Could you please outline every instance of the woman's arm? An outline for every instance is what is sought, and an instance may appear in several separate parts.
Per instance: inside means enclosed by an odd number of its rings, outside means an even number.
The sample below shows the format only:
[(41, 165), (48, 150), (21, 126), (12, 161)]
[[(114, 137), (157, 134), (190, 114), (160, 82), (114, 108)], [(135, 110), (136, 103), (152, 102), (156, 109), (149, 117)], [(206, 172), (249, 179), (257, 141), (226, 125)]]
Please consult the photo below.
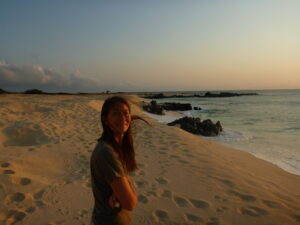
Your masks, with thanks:
[(137, 203), (137, 196), (132, 184), (131, 183), (128, 176), (124, 176), (124, 177), (117, 178), (112, 181), (110, 185), (111, 185), (113, 192), (115, 196), (119, 202), (122, 208), (132, 211), (135, 207)]
[(136, 194), (136, 192), (135, 188), (132, 183), (128, 175), (126, 176), (131, 187), (133, 192)]

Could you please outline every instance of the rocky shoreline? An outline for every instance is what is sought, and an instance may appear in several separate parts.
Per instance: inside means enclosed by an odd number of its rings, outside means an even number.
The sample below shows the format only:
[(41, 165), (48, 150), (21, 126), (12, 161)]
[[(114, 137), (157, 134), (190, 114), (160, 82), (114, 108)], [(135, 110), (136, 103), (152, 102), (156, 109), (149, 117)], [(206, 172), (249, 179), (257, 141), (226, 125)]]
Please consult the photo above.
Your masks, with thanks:
[[(174, 126), (179, 125), (180, 128), (191, 133), (195, 134), (199, 134), (205, 136), (216, 136), (220, 134), (223, 130), (223, 129), (219, 120), (215, 123), (214, 123), (209, 119), (203, 121), (202, 122), (200, 118), (184, 117), (167, 124), (170, 126)], [(153, 100), (149, 103), (147, 103), (143, 102), (143, 104), (142, 108), (146, 111), (153, 114), (164, 115), (165, 115), (165, 110), (176, 111), (181, 111), (192, 110), (192, 108), (191, 104), (187, 103), (158, 103), (154, 100)], [(201, 110), (201, 108), (199, 107), (194, 107), (194, 110)]]
[(247, 96), (258, 95), (258, 93), (242, 93), (224, 92), (216, 93), (208, 92), (207, 92), (203, 95), (196, 94), (190, 95), (183, 95), (185, 94), (177, 95), (167, 95), (163, 93), (155, 94), (148, 94), (142, 95), (143, 98), (150, 99), (155, 99), (172, 98), (180, 98), (197, 97), (201, 98), (218, 97), (232, 97)]
[(142, 108), (146, 111), (150, 113), (161, 115), (163, 115), (166, 113), (163, 111), (167, 110), (174, 111), (185, 111), (194, 109), (195, 110), (201, 110), (201, 108), (197, 107), (192, 108), (191, 104), (187, 103), (174, 103), (170, 102), (164, 103), (158, 103), (154, 100), (153, 99), (150, 103), (142, 102)]
[(220, 134), (223, 130), (221, 123), (218, 121), (215, 123), (214, 123), (209, 119), (207, 119), (203, 121), (202, 122), (200, 118), (184, 117), (167, 124), (170, 126), (174, 126), (179, 124), (181, 129), (182, 129), (194, 134), (199, 134), (205, 136), (216, 136)]

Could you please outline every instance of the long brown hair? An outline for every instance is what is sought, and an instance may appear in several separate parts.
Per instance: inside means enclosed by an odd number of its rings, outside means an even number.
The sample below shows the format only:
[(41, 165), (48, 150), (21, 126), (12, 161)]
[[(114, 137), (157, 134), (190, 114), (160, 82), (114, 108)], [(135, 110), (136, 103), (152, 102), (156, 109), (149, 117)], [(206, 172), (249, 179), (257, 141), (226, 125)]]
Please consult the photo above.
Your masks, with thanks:
[[(110, 128), (105, 121), (110, 110), (114, 105), (118, 103), (122, 103), (126, 105), (129, 109), (129, 113), (131, 114), (131, 110), (130, 105), (126, 99), (120, 96), (114, 96), (105, 100), (105, 101), (102, 107), (101, 114), (101, 121), (103, 129), (103, 132), (100, 139), (98, 140), (102, 140), (111, 145), (118, 154), (126, 170), (129, 172), (136, 171), (134, 170), (138, 169), (137, 164), (135, 158), (135, 151), (133, 143), (132, 129), (131, 122), (127, 130), (124, 134), (122, 144), (121, 146), (115, 141), (114, 134)], [(150, 124), (140, 116), (133, 115), (135, 116), (131, 116), (132, 121), (136, 119), (140, 119), (144, 121), (148, 124)]]

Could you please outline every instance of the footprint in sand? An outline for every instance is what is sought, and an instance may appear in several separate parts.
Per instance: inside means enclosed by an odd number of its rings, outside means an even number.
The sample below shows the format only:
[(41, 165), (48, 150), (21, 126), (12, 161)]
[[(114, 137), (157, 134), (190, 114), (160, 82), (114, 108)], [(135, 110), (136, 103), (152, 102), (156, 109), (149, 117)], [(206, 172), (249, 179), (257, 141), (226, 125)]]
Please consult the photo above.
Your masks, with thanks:
[(173, 194), (172, 193), (170, 190), (163, 190), (163, 194), (162, 192), (161, 197), (171, 199)]
[(217, 195), (215, 195), (214, 198), (218, 200), (222, 198), (221, 197)]
[(15, 210), (12, 210), (8, 211), (8, 212), (6, 216), (7, 217), (9, 222), (11, 222), (8, 224), (16, 224), (18, 222), (23, 220), (27, 215), (25, 212)]
[(220, 223), (219, 224), (219, 219), (216, 217), (211, 217), (209, 222), (206, 223), (206, 225), (219, 225)]
[(230, 195), (239, 197), (240, 199), (246, 202), (255, 202), (256, 200), (257, 199), (253, 196), (245, 194), (242, 194), (233, 190), (229, 190), (231, 191), (228, 191), (229, 196)]
[(194, 207), (201, 209), (205, 209), (209, 208), (209, 204), (207, 202), (200, 200), (193, 199), (189, 199), (190, 203), (191, 202)]
[(300, 214), (296, 215), (297, 214), (293, 215), (292, 216), (292, 217), (295, 221), (300, 222)]
[(26, 212), (31, 214), (31, 213), (35, 212), (36, 208), (34, 207), (30, 207), (26, 209)]
[(31, 179), (27, 178), (21, 178), (19, 182), (20, 184), (24, 186), (25, 185), (27, 185), (31, 183)]
[(159, 178), (156, 178), (156, 180), (159, 184), (163, 184), (164, 185), (168, 184), (168, 181), (165, 179), (161, 177), (157, 177)]
[(40, 200), (42, 197), (45, 191), (44, 189), (43, 189), (39, 191), (33, 195), (34, 199), (36, 200)]
[(186, 220), (187, 220), (191, 222), (203, 222), (202, 218), (201, 218), (197, 216), (192, 214), (187, 213), (185, 214)]
[(41, 201), (35, 201), (35, 203), (37, 207), (41, 207), (45, 205), (45, 203)]
[(268, 213), (269, 212), (265, 210), (257, 207), (251, 206), (247, 206), (249, 207), (243, 208), (240, 209), (240, 213), (244, 215), (255, 216), (255, 217), (267, 215)]
[(139, 195), (138, 198), (138, 202), (140, 202), (146, 204), (148, 203), (148, 198), (144, 195)]
[(24, 194), (20, 192), (16, 192), (18, 193), (14, 193), (11, 197), (11, 200), (15, 202), (21, 202), (26, 198)]
[(1, 164), (1, 167), (6, 168), (10, 166), (11, 164), (7, 162), (5, 162)]
[(182, 197), (176, 196), (175, 195), (173, 199), (177, 206), (181, 207), (185, 207), (189, 205), (188, 201), (184, 198)]
[(168, 213), (166, 211), (158, 209), (159, 210), (155, 210), (154, 212), (154, 216), (160, 221), (165, 221), (170, 219)]
[(173, 195), (171, 191), (165, 189), (157, 188), (155, 192), (157, 197), (162, 198), (166, 198), (171, 200)]
[(15, 174), (15, 171), (11, 170), (5, 170), (4, 169), (3, 174), (10, 175), (11, 174)]
[(138, 188), (143, 188), (149, 183), (146, 181), (137, 181), (135, 182)]

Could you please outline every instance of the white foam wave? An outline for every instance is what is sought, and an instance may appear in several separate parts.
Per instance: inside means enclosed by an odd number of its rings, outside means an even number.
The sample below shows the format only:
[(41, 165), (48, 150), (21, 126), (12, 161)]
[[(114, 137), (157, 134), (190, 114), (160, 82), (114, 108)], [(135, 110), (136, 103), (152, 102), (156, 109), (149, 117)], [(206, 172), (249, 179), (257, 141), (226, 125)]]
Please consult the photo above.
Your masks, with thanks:
[(157, 120), (159, 122), (165, 124), (172, 122), (177, 119), (184, 117), (185, 115), (175, 112), (170, 111), (166, 111), (165, 114), (166, 115), (159, 115), (150, 113), (143, 111), (143, 113), (152, 118)]
[(244, 133), (239, 131), (230, 130), (226, 130), (222, 132), (221, 133), (219, 136), (213, 137), (207, 137), (207, 139), (214, 141), (220, 142), (223, 143), (243, 142), (252, 140), (254, 138), (252, 135)]

